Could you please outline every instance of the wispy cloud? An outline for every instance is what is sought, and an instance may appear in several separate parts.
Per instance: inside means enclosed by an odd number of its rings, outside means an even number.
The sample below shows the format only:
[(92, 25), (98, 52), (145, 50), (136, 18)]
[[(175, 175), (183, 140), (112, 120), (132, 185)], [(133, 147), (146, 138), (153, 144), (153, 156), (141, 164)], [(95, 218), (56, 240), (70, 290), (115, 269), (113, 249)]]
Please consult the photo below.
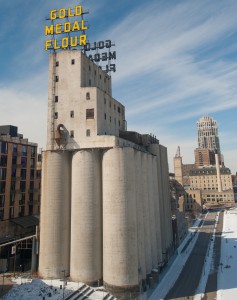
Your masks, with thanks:
[[(237, 6), (236, 0), (215, 1), (209, 0), (192, 1), (188, 0), (177, 1), (155, 0), (143, 1), (121, 0), (112, 4), (107, 0), (83, 0), (79, 3), (90, 10), (88, 18), (91, 28), (89, 32), (90, 39), (96, 41), (110, 38), (116, 42), (117, 58), (117, 72), (112, 74), (114, 96), (125, 104), (129, 128), (137, 131), (154, 133), (168, 149), (171, 165), (177, 146), (180, 145), (183, 153), (184, 161), (193, 162), (193, 150), (196, 146), (196, 136), (195, 121), (204, 114), (218, 114), (221, 125), (237, 105), (237, 61), (236, 57), (237, 43), (237, 20), (236, 16)], [(1, 21), (0, 44), (0, 62), (4, 69), (0, 75), (1, 123), (18, 125), (24, 134), (44, 145), (46, 135), (48, 60), (48, 54), (43, 51), (43, 34), (44, 20), (50, 9), (76, 5), (79, 1), (73, 0), (65, 4), (64, 0), (50, 1), (38, 0), (33, 6), (30, 0), (16, 1), (21, 7), (14, 12), (12, 1), (4, 1), (4, 11), (8, 11), (8, 15), (2, 18), (7, 18), (9, 22)], [(232, 154), (231, 145), (225, 142), (225, 150)], [(230, 136), (235, 132), (229, 125)], [(36, 125), (30, 128), (31, 123)]]

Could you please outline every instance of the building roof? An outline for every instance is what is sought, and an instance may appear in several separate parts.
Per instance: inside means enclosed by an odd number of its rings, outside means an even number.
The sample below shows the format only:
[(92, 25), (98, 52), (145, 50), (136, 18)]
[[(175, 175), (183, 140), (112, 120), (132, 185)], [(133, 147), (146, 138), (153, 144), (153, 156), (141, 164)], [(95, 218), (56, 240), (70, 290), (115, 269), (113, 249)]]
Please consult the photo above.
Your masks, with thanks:
[(24, 228), (26, 228), (38, 225), (39, 223), (39, 219), (37, 217), (33, 216), (25, 216), (27, 217), (23, 217), (12, 219), (11, 218), (11, 222), (15, 223), (15, 224), (20, 226)]
[[(192, 176), (196, 176), (211, 175), (215, 175), (217, 174), (216, 169), (215, 167), (201, 167), (203, 168), (198, 168), (190, 170), (190, 171), (189, 175)], [(220, 173), (223, 174), (231, 174), (231, 172), (229, 168), (223, 167), (221, 168), (220, 169)]]

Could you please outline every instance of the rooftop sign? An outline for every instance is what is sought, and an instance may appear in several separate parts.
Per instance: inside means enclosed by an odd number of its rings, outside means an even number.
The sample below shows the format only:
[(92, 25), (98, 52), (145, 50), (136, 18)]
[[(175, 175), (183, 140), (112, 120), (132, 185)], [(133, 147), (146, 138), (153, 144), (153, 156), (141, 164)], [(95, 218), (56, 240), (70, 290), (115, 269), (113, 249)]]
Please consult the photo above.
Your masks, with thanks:
[(83, 18), (83, 15), (89, 13), (83, 11), (82, 5), (78, 5), (73, 8), (74, 9), (70, 8), (66, 9), (62, 8), (58, 10), (55, 9), (50, 11), (50, 16), (46, 20), (51, 22), (51, 24), (45, 26), (44, 33), (46, 37), (50, 36), (50, 39), (46, 39), (44, 48), (46, 51), (49, 50), (71, 49), (73, 47), (82, 46), (86, 46), (86, 42), (87, 38), (85, 31), (88, 29)]
[[(77, 5), (73, 8), (64, 8), (51, 10), (49, 16), (45, 19), (48, 23), (44, 29), (44, 34), (46, 37), (44, 48), (47, 51), (57, 51), (71, 49), (79, 49), (83, 51), (88, 57), (90, 59), (100, 66), (107, 73), (116, 71), (116, 65), (110, 61), (116, 60), (116, 51), (111, 51), (111, 47), (116, 46), (109, 40), (90, 43), (87, 39), (86, 31), (88, 30), (88, 26), (83, 18), (84, 14), (88, 14), (88, 11), (84, 11), (82, 5)], [(107, 65), (100, 65), (104, 63), (105, 61)]]

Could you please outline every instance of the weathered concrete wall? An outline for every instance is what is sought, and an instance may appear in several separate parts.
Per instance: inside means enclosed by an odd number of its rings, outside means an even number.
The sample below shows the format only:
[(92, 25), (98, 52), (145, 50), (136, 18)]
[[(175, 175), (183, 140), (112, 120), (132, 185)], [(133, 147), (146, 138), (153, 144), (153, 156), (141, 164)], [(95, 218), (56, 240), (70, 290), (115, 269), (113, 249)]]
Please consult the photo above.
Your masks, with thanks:
[(71, 246), (70, 269), (70, 276), (73, 281), (81, 281), (92, 285), (98, 282), (98, 280), (102, 280), (102, 204), (101, 157), (100, 150), (92, 149), (78, 151), (74, 153), (72, 160), (72, 194), (71, 217)]
[(158, 254), (162, 253), (162, 261), (168, 257), (168, 252), (172, 246), (172, 234), (171, 211), (170, 203), (169, 182), (168, 162), (167, 157), (167, 148), (159, 144), (151, 144), (148, 148), (150, 152), (156, 156), (157, 170), (157, 180), (158, 194), (159, 204), (156, 211), (159, 211), (160, 227), (160, 232), (159, 236), (160, 236), (161, 249), (159, 249)]
[(134, 149), (130, 148), (114, 148), (104, 153), (103, 160), (103, 277), (105, 286), (113, 290), (121, 287), (125, 290), (131, 290), (138, 289), (139, 284), (138, 271), (138, 262), (137, 219), (136, 204), (135, 181)]
[(150, 274), (152, 267), (152, 257), (151, 242), (150, 221), (150, 211), (148, 205), (148, 175), (147, 162), (148, 158), (146, 153), (142, 153), (142, 186), (143, 210), (144, 230), (144, 234), (145, 252), (146, 270), (146, 274)]
[(70, 193), (71, 189), (71, 152), (57, 152), (48, 151), (43, 152), (42, 179), (42, 199), (41, 204), (40, 233), (40, 250), (39, 271), (39, 275), (45, 278), (60, 278), (62, 275), (62, 270), (65, 270), (65, 274), (69, 275), (70, 236), (70, 215), (71, 197)]
[(144, 227), (143, 206), (143, 202), (145, 199), (145, 195), (147, 194), (143, 191), (142, 178), (142, 153), (139, 151), (135, 151), (134, 156), (135, 162), (135, 177), (136, 175), (135, 182), (136, 200), (137, 222), (137, 230), (138, 248), (137, 246), (138, 252), (138, 268), (139, 284), (141, 284), (141, 281), (146, 279), (146, 254), (145, 256), (146, 247), (145, 242)]

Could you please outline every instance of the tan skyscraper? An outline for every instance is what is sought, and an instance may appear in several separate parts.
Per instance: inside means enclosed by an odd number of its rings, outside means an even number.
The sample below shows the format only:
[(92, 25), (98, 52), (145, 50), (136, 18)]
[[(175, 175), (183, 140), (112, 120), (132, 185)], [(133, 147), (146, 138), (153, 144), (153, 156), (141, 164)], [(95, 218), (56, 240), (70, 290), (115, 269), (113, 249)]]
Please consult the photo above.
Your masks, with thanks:
[[(208, 116), (204, 116), (197, 122), (198, 136), (198, 149), (195, 150), (195, 162), (197, 166), (210, 165), (214, 165), (215, 163), (215, 151), (217, 151), (219, 159), (219, 163), (221, 164), (221, 154), (219, 138), (218, 133), (218, 126), (217, 121), (216, 121), (212, 118)], [(207, 150), (202, 150), (202, 149), (206, 149)]]

